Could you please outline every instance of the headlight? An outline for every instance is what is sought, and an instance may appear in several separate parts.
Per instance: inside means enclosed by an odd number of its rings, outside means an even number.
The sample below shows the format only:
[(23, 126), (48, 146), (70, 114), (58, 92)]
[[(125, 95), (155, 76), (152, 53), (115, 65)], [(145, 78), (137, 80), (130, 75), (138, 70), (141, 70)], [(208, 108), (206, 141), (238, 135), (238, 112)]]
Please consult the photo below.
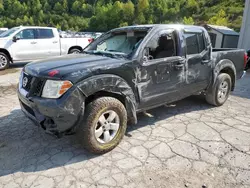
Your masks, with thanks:
[(61, 81), (51, 80), (47, 80), (44, 86), (42, 94), (42, 97), (47, 98), (58, 98), (64, 94), (67, 90), (71, 88), (73, 84), (69, 81)]

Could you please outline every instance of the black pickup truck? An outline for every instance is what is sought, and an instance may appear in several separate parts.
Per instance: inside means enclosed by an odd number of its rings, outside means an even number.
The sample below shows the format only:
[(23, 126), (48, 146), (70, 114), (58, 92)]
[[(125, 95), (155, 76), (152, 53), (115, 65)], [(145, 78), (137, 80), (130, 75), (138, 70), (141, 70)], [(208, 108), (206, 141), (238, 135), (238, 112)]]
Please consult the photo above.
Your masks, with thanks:
[(200, 92), (205, 93), (207, 102), (215, 106), (223, 105), (234, 88), (236, 80), (243, 75), (246, 59), (245, 50), (221, 50), (217, 49), (213, 51), (208, 33), (204, 28), (196, 26), (174, 25), (140, 25), (115, 29), (108, 32), (86, 47), (82, 53), (38, 61), (26, 65), (21, 73), (18, 94), (22, 110), (30, 118), (49, 133), (60, 136), (68, 134), (76, 133), (84, 147), (92, 153), (104, 153), (113, 149), (121, 140), (126, 132), (127, 122), (137, 123), (137, 113), (168, 103), (176, 101)]

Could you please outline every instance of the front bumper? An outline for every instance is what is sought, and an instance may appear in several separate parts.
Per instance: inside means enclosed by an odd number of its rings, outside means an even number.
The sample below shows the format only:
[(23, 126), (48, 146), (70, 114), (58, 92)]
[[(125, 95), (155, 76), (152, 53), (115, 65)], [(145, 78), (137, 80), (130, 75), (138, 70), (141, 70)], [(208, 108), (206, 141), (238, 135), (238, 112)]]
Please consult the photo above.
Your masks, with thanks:
[(18, 96), (20, 103), (21, 108), (25, 115), (31, 119), (36, 124), (44, 129), (48, 133), (56, 135), (60, 135), (69, 131), (75, 128), (81, 121), (83, 117), (84, 113), (84, 105), (85, 97), (77, 87), (74, 87), (67, 91), (61, 98), (57, 99), (47, 99), (39, 97), (27, 97), (27, 93), (24, 92), (22, 88), (19, 87), (18, 92)]

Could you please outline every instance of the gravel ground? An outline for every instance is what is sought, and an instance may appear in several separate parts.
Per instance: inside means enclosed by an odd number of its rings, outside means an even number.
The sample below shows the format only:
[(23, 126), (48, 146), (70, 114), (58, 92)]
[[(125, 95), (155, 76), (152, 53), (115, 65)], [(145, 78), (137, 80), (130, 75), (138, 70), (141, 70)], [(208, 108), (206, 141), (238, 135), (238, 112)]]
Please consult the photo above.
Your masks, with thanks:
[(250, 187), (250, 81), (249, 72), (244, 79), (238, 81), (236, 89), (224, 106), (217, 108), (207, 105), (202, 98), (194, 96), (171, 105), (165, 106), (149, 111), (150, 116), (143, 114), (139, 114), (139, 123), (135, 126), (129, 126), (127, 133), (120, 145), (112, 151), (104, 155), (99, 156), (90, 154), (83, 150), (76, 140), (74, 135), (57, 139), (46, 134), (23, 115), (20, 109), (16, 93), (16, 87), (21, 67), (16, 67), (6, 71), (0, 72), (0, 188), (39, 187), (49, 188), (80, 187), (118, 187), (139, 188), (152, 187), (181, 188), (186, 187), (203, 188), (237, 188)]

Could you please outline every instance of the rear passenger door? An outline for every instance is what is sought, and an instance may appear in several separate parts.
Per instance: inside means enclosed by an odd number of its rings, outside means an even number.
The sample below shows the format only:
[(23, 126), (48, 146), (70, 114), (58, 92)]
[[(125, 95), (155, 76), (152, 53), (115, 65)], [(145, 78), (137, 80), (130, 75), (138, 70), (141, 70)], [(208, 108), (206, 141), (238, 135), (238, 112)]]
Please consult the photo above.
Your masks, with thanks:
[(52, 28), (38, 28), (40, 29), (36, 29), (37, 35), (37, 40), (36, 38), (37, 46), (37, 58), (44, 58), (48, 57), (59, 56), (60, 54), (60, 45), (59, 38), (54, 35), (53, 30)]
[(187, 66), (186, 77), (186, 83), (188, 88), (190, 88), (190, 92), (194, 92), (199, 91), (204, 89), (208, 86), (212, 72), (211, 51), (211, 47), (205, 39), (205, 35), (203, 31), (201, 30), (197, 30), (194, 32), (185, 32), (184, 30), (184, 34), (186, 42)]

